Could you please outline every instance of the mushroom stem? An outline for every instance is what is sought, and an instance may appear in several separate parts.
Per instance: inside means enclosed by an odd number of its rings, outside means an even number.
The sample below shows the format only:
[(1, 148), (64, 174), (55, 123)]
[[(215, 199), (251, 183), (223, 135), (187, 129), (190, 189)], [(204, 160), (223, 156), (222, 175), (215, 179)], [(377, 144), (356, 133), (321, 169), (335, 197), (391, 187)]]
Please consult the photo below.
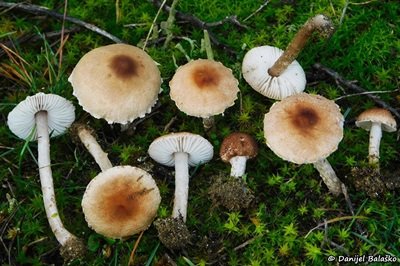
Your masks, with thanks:
[(89, 152), (94, 158), (96, 162), (99, 166), (102, 172), (108, 169), (113, 167), (107, 155), (100, 146), (95, 138), (87, 127), (83, 125), (77, 125), (77, 133), (80, 139)]
[(231, 165), (231, 171), (230, 175), (237, 178), (241, 177), (244, 175), (246, 168), (246, 164), (248, 157), (246, 156), (233, 156), (229, 161)]
[(290, 43), (287, 48), (274, 64), (268, 71), (269, 75), (276, 77), (280, 76), (287, 68), (297, 57), (306, 44), (312, 33), (316, 30), (320, 32), (325, 36), (329, 36), (333, 32), (334, 28), (332, 23), (330, 19), (323, 15), (316, 15), (316, 16), (308, 20), (303, 26), (296, 34), (293, 39)]
[(374, 167), (379, 168), (379, 151), (380, 143), (382, 136), (382, 132), (381, 123), (377, 122), (372, 122), (371, 129), (370, 127), (369, 146), (369, 154), (368, 156), (369, 164)]
[(175, 162), (175, 193), (173, 210), (172, 215), (173, 218), (177, 218), (182, 217), (183, 222), (186, 222), (187, 212), (188, 193), (189, 187), (188, 153), (182, 152), (177, 152), (174, 154)]
[(60, 218), (57, 207), (51, 168), (50, 153), (50, 145), (48, 128), (47, 111), (40, 111), (35, 116), (38, 141), (38, 163), (41, 186), (47, 219), (54, 234), (59, 243), (63, 246), (70, 240), (77, 238), (65, 228)]
[(340, 195), (338, 194), (342, 193), (342, 188), (341, 190), (342, 183), (337, 176), (329, 162), (325, 159), (321, 159), (313, 164), (319, 173), (322, 179), (328, 188), (331, 193), (335, 195)]
[(208, 130), (213, 127), (215, 123), (214, 116), (209, 116), (211, 117), (203, 118), (203, 123), (204, 129)]

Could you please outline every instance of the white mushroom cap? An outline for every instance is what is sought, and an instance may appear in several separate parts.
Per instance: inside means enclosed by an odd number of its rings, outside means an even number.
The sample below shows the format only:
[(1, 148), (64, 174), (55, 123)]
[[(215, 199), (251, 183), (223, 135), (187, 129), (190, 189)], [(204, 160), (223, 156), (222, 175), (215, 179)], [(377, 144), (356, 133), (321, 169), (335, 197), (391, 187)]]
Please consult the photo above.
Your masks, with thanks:
[(179, 152), (183, 152), (188, 153), (188, 162), (191, 167), (196, 165), (205, 163), (211, 160), (213, 156), (213, 147), (209, 141), (199, 135), (186, 132), (181, 132), (179, 133), (172, 133), (158, 138), (153, 141), (149, 147), (148, 153), (154, 160), (161, 164), (168, 166), (174, 166), (175, 164), (174, 153)]
[(146, 229), (150, 226), (157, 212), (161, 199), (158, 188), (153, 178), (145, 171), (139, 168), (128, 166), (117, 166), (102, 172), (93, 179), (87, 187), (82, 200), (82, 206), (86, 221), (90, 227), (98, 233), (111, 238), (121, 238), (130, 236)]
[(327, 157), (337, 149), (339, 143), (343, 137), (343, 124), (344, 118), (340, 112), (340, 108), (332, 101), (318, 95), (312, 95), (305, 93), (300, 93), (283, 99), (282, 101), (274, 103), (264, 118), (264, 132), (267, 144), (276, 155), (285, 160), (299, 164), (316, 162)]
[(160, 91), (161, 79), (160, 73), (155, 63), (147, 53), (137, 47), (125, 44), (113, 44), (94, 49), (83, 56), (75, 67), (68, 80), (70, 81), (73, 87), (73, 93), (78, 99), (80, 105), (95, 118), (103, 118), (109, 123), (116, 123), (125, 124), (150, 112), (157, 100)]
[(361, 113), (357, 118), (355, 123), (356, 125), (357, 126), (369, 131), (371, 127), (373, 122), (378, 123), (382, 124), (381, 125), (382, 130), (388, 132), (392, 132), (396, 131), (397, 127), (397, 125), (396, 121), (392, 115), (388, 110), (381, 108), (371, 108)]
[(206, 59), (197, 59), (186, 64), (178, 68), (170, 83), (170, 93), (171, 99), (175, 101), (176, 106), (182, 111), (189, 115), (197, 117), (206, 118), (223, 113), (229, 107), (233, 105), (239, 91), (238, 85), (239, 83), (232, 73), (232, 70), (224, 66), (222, 63)]
[(280, 100), (291, 95), (303, 92), (305, 88), (306, 82), (305, 74), (301, 66), (295, 59), (280, 76), (276, 77), (269, 75), (268, 71), (273, 65), (283, 52), (281, 49), (270, 46), (262, 46), (251, 49), (247, 52), (242, 63), (242, 72), (244, 78), (253, 89), (265, 96), (273, 99)]
[(27, 140), (31, 137), (30, 141), (33, 141), (37, 139), (35, 114), (41, 111), (47, 111), (48, 127), (49, 134), (53, 137), (63, 134), (68, 127), (72, 124), (75, 119), (75, 109), (71, 102), (58, 95), (52, 94), (37, 93), (36, 95), (28, 97), (17, 105), (8, 115), (8, 125), (11, 131), (20, 138)]

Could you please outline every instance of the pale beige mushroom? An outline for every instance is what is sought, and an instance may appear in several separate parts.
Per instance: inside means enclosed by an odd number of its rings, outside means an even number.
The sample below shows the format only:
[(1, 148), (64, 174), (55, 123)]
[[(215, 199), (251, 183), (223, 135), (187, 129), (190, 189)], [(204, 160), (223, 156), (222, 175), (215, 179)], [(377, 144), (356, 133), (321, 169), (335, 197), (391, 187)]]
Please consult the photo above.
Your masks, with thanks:
[(85, 218), (89, 226), (98, 233), (111, 238), (125, 238), (140, 232), (148, 228), (151, 224), (156, 215), (161, 199), (158, 188), (153, 178), (145, 171), (139, 168), (130, 166), (117, 166), (108, 169), (102, 172), (98, 175), (88, 184), (82, 200), (82, 206)]
[(74, 97), (75, 95), (83, 109), (96, 118), (103, 118), (109, 123), (115, 123), (126, 124), (139, 117), (143, 117), (147, 113), (149, 113), (156, 102), (160, 91), (161, 79), (160, 73), (155, 63), (147, 53), (137, 47), (125, 44), (113, 44), (93, 49), (82, 57), (73, 70), (68, 80), (72, 84)]
[(397, 127), (396, 121), (392, 115), (388, 110), (381, 108), (371, 108), (361, 113), (357, 118), (355, 122), (356, 126), (360, 127), (370, 132), (369, 143), (369, 152), (368, 159), (370, 165), (379, 169), (379, 151), (380, 143), (382, 136), (382, 131), (391, 132), (396, 131)]
[(295, 60), (306, 44), (309, 38), (314, 31), (322, 32), (325, 36), (331, 34), (334, 29), (333, 25), (329, 18), (323, 15), (318, 15), (308, 20), (297, 33), (285, 51), (275, 47), (267, 46), (256, 47), (248, 51), (243, 59), (242, 68), (243, 77), (253, 89), (265, 96), (273, 99), (280, 100), (288, 96), (304, 91), (306, 83), (305, 73), (299, 63)]
[(274, 104), (264, 118), (264, 132), (267, 145), (276, 155), (285, 160), (298, 164), (312, 163), (319, 173), (331, 193), (336, 195), (342, 192), (342, 183), (338, 178), (326, 158), (337, 149), (338, 145), (343, 137), (343, 123), (344, 119), (338, 106), (332, 101), (318, 95), (312, 95), (304, 93), (300, 93), (285, 98), (281, 101)]
[(233, 106), (239, 91), (238, 85), (239, 83), (232, 73), (231, 69), (225, 67), (222, 63), (207, 59), (197, 59), (186, 64), (178, 68), (169, 84), (170, 88), (170, 98), (175, 101), (176, 106), (182, 111), (188, 115), (203, 118), (203, 124), (206, 129), (213, 127), (212, 117), (223, 113), (228, 107)]

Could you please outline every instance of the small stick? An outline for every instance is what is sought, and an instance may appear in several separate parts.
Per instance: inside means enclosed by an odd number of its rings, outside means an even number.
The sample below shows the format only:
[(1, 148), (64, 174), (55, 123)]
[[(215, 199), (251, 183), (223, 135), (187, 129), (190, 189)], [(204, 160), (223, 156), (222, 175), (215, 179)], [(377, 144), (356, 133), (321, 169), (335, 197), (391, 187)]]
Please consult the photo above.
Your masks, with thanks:
[(163, 49), (166, 49), (171, 41), (173, 37), (172, 28), (175, 21), (176, 7), (179, 1), (180, 0), (173, 0), (167, 21), (165, 23), (166, 38), (163, 47)]
[(166, 2), (166, 0), (164, 0), (161, 4), (157, 12), (155, 17), (154, 18), (149, 30), (148, 34), (147, 35), (143, 45), (142, 50), (146, 50), (145, 49), (147, 45), (147, 43), (153, 30), (155, 23), (162, 9)]
[(252, 13), (247, 17), (243, 20), (243, 22), (247, 21), (249, 19), (254, 16), (254, 15), (258, 13), (267, 6), (270, 1), (271, 0), (266, 0), (257, 10)]
[[(357, 92), (358, 93), (365, 93), (366, 91), (365, 89), (347, 80), (342, 77), (335, 71), (319, 63), (317, 63), (313, 65), (314, 68), (321, 71), (325, 73), (337, 82), (342, 85), (353, 91)], [(366, 96), (373, 100), (376, 104), (390, 111), (391, 112), (400, 120), (400, 113), (394, 108), (389, 105), (384, 101), (379, 98), (378, 96), (371, 94), (366, 94)]]
[[(12, 3), (0, 1), (0, 7), (4, 7), (10, 10), (14, 9), (33, 14), (44, 15), (48, 15), (55, 18), (59, 20), (64, 20), (64, 15), (51, 10), (45, 7), (40, 6), (26, 3)], [(83, 27), (94, 32), (103, 36), (117, 43), (123, 43), (123, 41), (115, 36), (96, 26), (73, 17), (65, 16), (65, 20)]]
[(129, 260), (127, 265), (130, 266), (130, 265), (134, 265), (135, 253), (137, 249), (144, 232), (145, 231), (142, 231), (135, 242), (134, 246), (130, 255)]
[(167, 132), (172, 125), (177, 119), (177, 116), (174, 116), (165, 126), (163, 130), (163, 132)]
[(334, 101), (337, 101), (345, 98), (357, 96), (371, 94), (378, 94), (391, 93), (400, 91), (400, 89), (394, 89), (396, 90), (392, 90), (376, 91), (369, 91), (357, 93), (344, 95), (336, 98), (335, 97)]

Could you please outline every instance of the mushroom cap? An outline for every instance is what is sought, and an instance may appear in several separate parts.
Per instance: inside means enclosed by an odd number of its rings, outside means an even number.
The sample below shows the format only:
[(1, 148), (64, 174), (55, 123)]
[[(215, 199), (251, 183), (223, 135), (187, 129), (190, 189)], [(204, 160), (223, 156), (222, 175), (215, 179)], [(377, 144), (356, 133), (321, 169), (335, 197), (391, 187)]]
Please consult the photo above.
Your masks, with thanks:
[(89, 226), (98, 233), (111, 238), (121, 238), (130, 236), (146, 229), (149, 227), (156, 215), (161, 199), (158, 188), (154, 180), (149, 173), (139, 168), (130, 166), (117, 166), (102, 172), (90, 181), (87, 187), (82, 200), (82, 206), (85, 218)]
[(246, 133), (238, 132), (234, 132), (227, 136), (223, 141), (220, 148), (220, 155), (221, 159), (225, 162), (229, 162), (232, 157), (239, 156), (245, 156), (249, 159), (256, 157), (258, 152), (258, 147), (257, 143), (254, 138), (250, 135)]
[(71, 102), (60, 96), (55, 94), (45, 94), (40, 92), (33, 96), (29, 96), (15, 107), (8, 115), (8, 119), (7, 124), (11, 131), (20, 138), (23, 139), (33, 141), (37, 139), (35, 114), (41, 111), (47, 111), (48, 128), (49, 134), (53, 137), (63, 134), (75, 120), (75, 108)]
[(211, 160), (213, 156), (213, 147), (210, 142), (201, 136), (196, 134), (185, 132), (181, 132), (179, 133), (173, 133), (163, 136), (159, 137), (152, 142), (149, 147), (148, 152), (151, 158), (161, 164), (171, 167), (175, 165), (174, 153), (179, 152), (183, 152), (188, 153), (188, 162), (191, 167), (196, 165), (203, 164)]
[(381, 127), (383, 131), (392, 132), (396, 131), (397, 127), (397, 125), (396, 121), (392, 115), (388, 110), (381, 108), (372, 108), (367, 110), (366, 110), (360, 114), (357, 118), (355, 123), (356, 125), (357, 126), (369, 131), (372, 125), (372, 123), (381, 123)]
[(116, 123), (125, 124), (139, 117), (143, 117), (146, 113), (150, 112), (157, 100), (160, 91), (161, 79), (159, 70), (152, 58), (145, 52), (137, 47), (125, 44), (113, 44), (93, 49), (82, 57), (73, 70), (68, 80), (72, 84), (73, 90), (73, 95), (76, 96), (82, 108), (96, 118), (103, 118), (109, 123)]
[(264, 131), (266, 143), (273, 152), (278, 156), (283, 159), (297, 164), (312, 163), (327, 157), (337, 149), (339, 143), (343, 137), (343, 123), (344, 119), (340, 111), (340, 107), (333, 102), (319, 95), (312, 95), (305, 93), (300, 93), (283, 99), (282, 101), (274, 103), (264, 118)]
[(305, 88), (306, 82), (305, 74), (301, 66), (295, 59), (280, 76), (276, 77), (269, 75), (268, 71), (281, 55), (284, 52), (278, 48), (270, 46), (260, 46), (262, 47), (251, 48), (246, 54), (242, 63), (242, 69), (243, 77), (252, 88), (263, 95), (269, 98), (280, 100), (291, 95), (303, 92)]
[(205, 118), (215, 115), (223, 113), (225, 109), (233, 105), (239, 91), (238, 85), (239, 83), (232, 73), (232, 70), (224, 66), (222, 63), (206, 59), (197, 59), (179, 67), (170, 82), (170, 98), (174, 100), (177, 107), (188, 115)]

